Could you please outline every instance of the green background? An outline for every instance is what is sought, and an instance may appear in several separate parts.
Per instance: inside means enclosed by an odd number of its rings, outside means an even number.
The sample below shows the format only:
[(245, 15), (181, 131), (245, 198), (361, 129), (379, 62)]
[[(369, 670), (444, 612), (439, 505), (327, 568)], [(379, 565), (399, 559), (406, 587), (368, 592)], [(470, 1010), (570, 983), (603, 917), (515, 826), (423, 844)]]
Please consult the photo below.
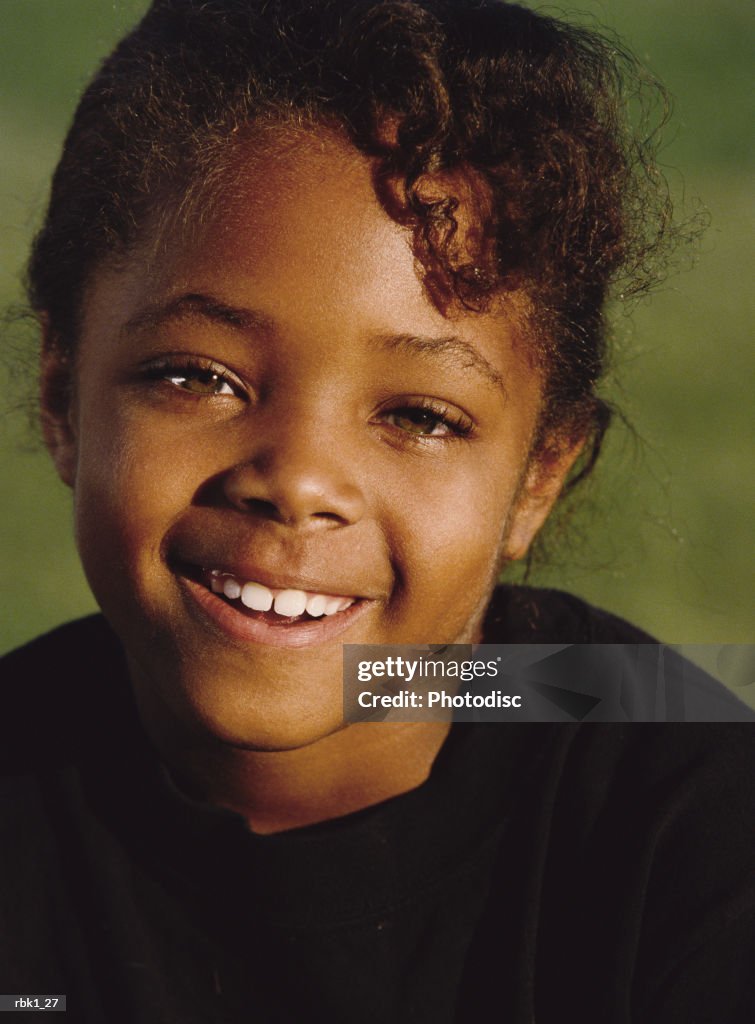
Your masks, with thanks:
[[(748, 263), (753, 214), (747, 185), (753, 24), (749, 3), (718, 0), (607, 0), (541, 9), (595, 20), (618, 31), (675, 95), (675, 113), (661, 157), (675, 195), (690, 216), (703, 204), (712, 222), (698, 248), (695, 266), (675, 275), (645, 305), (617, 318), (614, 378), (608, 389), (631, 420), (635, 433), (618, 428), (567, 532), (552, 539), (550, 560), (536, 571), (532, 581), (564, 587), (633, 621), (665, 641), (682, 643), (751, 642), (755, 572), (751, 525), (755, 506), (752, 362), (749, 328), (753, 320), (753, 291)], [(78, 95), (98, 61), (146, 6), (133, 0), (0, 0), (0, 175), (0, 302), (4, 308), (21, 300), (20, 279), (29, 240), (42, 215), (49, 178)], [(26, 407), (34, 385), (33, 334), (15, 319), (3, 329), (5, 426), (0, 445), (2, 501), (2, 588), (0, 650), (5, 650), (58, 623), (93, 609), (72, 542), (70, 495), (56, 479), (29, 426)]]

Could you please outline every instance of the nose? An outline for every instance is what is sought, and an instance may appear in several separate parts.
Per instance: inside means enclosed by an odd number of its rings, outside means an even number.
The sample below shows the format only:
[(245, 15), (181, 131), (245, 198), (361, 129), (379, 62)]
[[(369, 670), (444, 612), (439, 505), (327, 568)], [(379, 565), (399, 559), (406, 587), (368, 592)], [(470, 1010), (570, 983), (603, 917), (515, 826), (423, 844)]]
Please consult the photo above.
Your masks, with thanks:
[(223, 484), (226, 501), (239, 510), (292, 527), (303, 528), (351, 525), (363, 517), (366, 505), (363, 491), (356, 479), (356, 461), (336, 442), (328, 442), (316, 437), (306, 429), (299, 431), (280, 432), (274, 441), (263, 443), (256, 451), (225, 474)]

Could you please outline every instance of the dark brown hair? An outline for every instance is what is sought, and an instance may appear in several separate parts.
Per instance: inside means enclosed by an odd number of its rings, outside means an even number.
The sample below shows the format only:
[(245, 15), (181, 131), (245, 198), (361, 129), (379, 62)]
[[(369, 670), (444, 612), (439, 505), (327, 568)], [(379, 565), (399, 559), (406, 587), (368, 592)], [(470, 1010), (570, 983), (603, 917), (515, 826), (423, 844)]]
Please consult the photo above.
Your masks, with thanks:
[[(31, 307), (46, 315), (58, 345), (73, 352), (85, 285), (98, 262), (127, 253), (166, 208), (190, 208), (190, 198), (210, 191), (230, 157), (259, 125), (297, 125), (345, 132), (357, 148), (375, 159), (375, 189), (391, 216), (413, 227), (415, 250), (429, 294), (441, 308), (452, 301), (477, 310), (514, 290), (527, 296), (527, 336), (546, 383), (540, 440), (544, 445), (558, 433), (592, 438), (576, 478), (591, 469), (610, 418), (609, 408), (594, 393), (605, 363), (604, 307), (610, 287), (618, 282), (625, 295), (643, 290), (653, 278), (668, 218), (667, 195), (649, 161), (649, 144), (628, 130), (624, 107), (641, 80), (634, 62), (614, 41), (498, 0), (156, 0), (142, 21), (105, 62), (79, 103), (54, 179), (47, 217), (34, 245), (27, 276)], [(477, 254), (458, 244), (454, 189), (430, 200), (421, 185), (431, 175), (465, 182), (484, 199)]]

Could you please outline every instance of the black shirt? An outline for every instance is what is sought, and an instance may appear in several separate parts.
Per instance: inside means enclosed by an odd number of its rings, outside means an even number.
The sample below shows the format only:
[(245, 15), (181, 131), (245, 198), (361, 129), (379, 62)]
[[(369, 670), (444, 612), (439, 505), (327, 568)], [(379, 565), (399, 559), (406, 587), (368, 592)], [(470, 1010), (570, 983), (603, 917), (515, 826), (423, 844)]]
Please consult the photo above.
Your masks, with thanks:
[[(239, 815), (192, 801), (177, 790), (140, 728), (118, 642), (98, 615), (62, 628), (3, 659), (0, 800), (0, 993), (66, 993), (69, 1020), (87, 1024), (218, 1024), (327, 1021), (359, 1024), (480, 1022), (618, 1024), (748, 1024), (755, 1018), (755, 899), (752, 735), (749, 725), (454, 725), (426, 783), (404, 795), (334, 821), (269, 836), (253, 835)], [(635, 643), (650, 639), (624, 622), (561, 593), (502, 587), (491, 606), (484, 637), (490, 642)]]

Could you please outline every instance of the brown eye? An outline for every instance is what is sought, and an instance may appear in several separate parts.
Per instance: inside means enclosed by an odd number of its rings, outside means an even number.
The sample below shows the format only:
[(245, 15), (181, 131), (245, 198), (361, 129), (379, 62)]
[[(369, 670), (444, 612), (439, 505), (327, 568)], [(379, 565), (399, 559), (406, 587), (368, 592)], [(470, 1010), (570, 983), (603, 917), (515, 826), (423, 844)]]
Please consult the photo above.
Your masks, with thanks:
[(221, 395), (232, 395), (236, 393), (229, 381), (220, 374), (210, 369), (197, 368), (174, 373), (168, 373), (163, 376), (165, 380), (177, 387), (195, 394), (208, 396)]
[(388, 421), (400, 429), (413, 434), (424, 436), (440, 436), (453, 433), (452, 427), (446, 422), (442, 416), (430, 409), (419, 407), (415, 408), (411, 407), (392, 411), (387, 417)]

